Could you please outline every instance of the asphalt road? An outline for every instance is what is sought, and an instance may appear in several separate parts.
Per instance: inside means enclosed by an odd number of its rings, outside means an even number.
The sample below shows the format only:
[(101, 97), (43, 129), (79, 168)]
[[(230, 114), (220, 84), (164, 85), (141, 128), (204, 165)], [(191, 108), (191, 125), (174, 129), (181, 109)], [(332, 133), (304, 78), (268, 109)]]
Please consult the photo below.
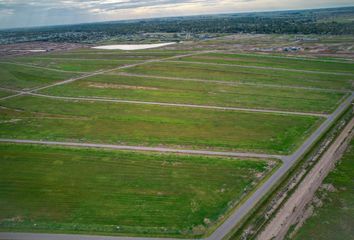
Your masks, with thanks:
[[(301, 157), (310, 149), (317, 140), (331, 125), (341, 114), (345, 110), (349, 107), (354, 99), (354, 92), (337, 108), (335, 112), (328, 116), (326, 120), (321, 125), (303, 144), (295, 153), (287, 157), (281, 157), (284, 163), (270, 178), (247, 199), (247, 201), (234, 211), (231, 216), (218, 227), (206, 240), (222, 240), (234, 227), (261, 199), (286, 173), (296, 162)], [(83, 235), (61, 234), (46, 234), (24, 233), (0, 233), (0, 239), (23, 240), (45, 240), (89, 240), (93, 239), (98, 240), (145, 240), (162, 239), (160, 238), (111, 237), (103, 237)], [(113, 69), (99, 71), (78, 77), (55, 83), (47, 86), (36, 88), (27, 92), (20, 93), (1, 99), (7, 99), (16, 96), (30, 93), (55, 86), (64, 84), (97, 75), (108, 73), (120, 69), (128, 68), (148, 63), (169, 60), (201, 54), (214, 51), (203, 51), (199, 52), (160, 59), (156, 59), (118, 67)], [(198, 154), (208, 153), (208, 151), (182, 150), (176, 149), (165, 149), (155, 148), (150, 150), (146, 149), (144, 151), (157, 151), (164, 150), (168, 152), (189, 151), (181, 153)], [(31, 143), (36, 144), (59, 145), (89, 147), (86, 143), (85, 146), (81, 146), (81, 143), (66, 143), (31, 141)], [(3, 142), (30, 143), (29, 140), (2, 139)], [(115, 146), (116, 149), (138, 150), (131, 146)], [(224, 152), (211, 152), (206, 155), (219, 155)], [(173, 238), (164, 238), (164, 240), (170, 240)], [(236, 157), (242, 157), (241, 155), (233, 155)], [(262, 158), (269, 156), (265, 154)], [(242, 154), (240, 153), (229, 153), (232, 154)], [(251, 157), (258, 157), (255, 154)], [(232, 156), (230, 155), (220, 155), (223, 156)], [(275, 156), (275, 158), (279, 158), (279, 156)], [(92, 147), (99, 147), (93, 145)], [(243, 157), (250, 157), (249, 155)]]
[[(295, 153), (283, 159), (284, 163), (268, 180), (249, 197), (245, 203), (235, 210), (231, 216), (208, 237), (204, 240), (222, 240), (227, 234), (231, 232), (235, 225), (241, 221), (245, 216), (261, 199), (268, 192), (273, 188), (276, 184), (296, 162), (301, 157), (312, 147), (319, 138), (350, 105), (354, 99), (354, 92), (337, 108), (337, 110), (328, 117), (321, 125), (303, 144)], [(82, 235), (62, 234), (46, 234), (24, 233), (0, 233), (0, 239), (25, 240), (93, 240), (91, 239), (100, 240), (156, 240), (161, 238), (117, 237), (103, 237)], [(164, 240), (172, 240), (172, 238), (163, 238)], [(21, 140), (9, 140), (12, 141), (23, 141)]]
[(296, 162), (299, 159), (306, 153), (325, 132), (331, 125), (351, 104), (354, 99), (354, 93), (352, 93), (350, 97), (349, 97), (338, 107), (336, 111), (329, 116), (321, 125), (302, 145), (296, 152), (286, 158), (285, 162), (261, 187), (257, 189), (251, 197), (239, 208), (209, 237), (206, 239), (211, 240), (217, 240), (221, 239), (227, 235), (233, 228), (261, 199), (268, 192), (272, 189), (272, 188), (286, 173)]

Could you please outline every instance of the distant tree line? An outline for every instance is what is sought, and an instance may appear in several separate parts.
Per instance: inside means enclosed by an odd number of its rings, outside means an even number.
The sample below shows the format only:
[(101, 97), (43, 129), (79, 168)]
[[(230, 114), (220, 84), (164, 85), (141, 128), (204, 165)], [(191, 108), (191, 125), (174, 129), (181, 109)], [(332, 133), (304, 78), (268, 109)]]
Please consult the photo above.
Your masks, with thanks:
[(93, 43), (121, 35), (158, 32), (175, 33), (185, 32), (198, 34), (199, 33), (247, 33), (270, 34), (329, 34), (333, 35), (354, 34), (354, 7), (340, 8), (313, 10), (253, 13), (218, 15), (211, 15), (191, 17), (180, 17), (126, 21), (73, 25), (35, 28), (4, 30), (0, 32), (0, 43), (8, 43), (32, 41), (73, 42), (80, 42)]

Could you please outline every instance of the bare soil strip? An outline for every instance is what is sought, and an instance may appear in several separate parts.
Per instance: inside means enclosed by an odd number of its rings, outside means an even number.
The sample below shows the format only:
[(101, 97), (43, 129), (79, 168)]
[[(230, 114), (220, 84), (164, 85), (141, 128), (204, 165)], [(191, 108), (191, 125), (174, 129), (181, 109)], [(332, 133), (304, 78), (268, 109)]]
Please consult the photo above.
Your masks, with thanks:
[(191, 81), (195, 82), (214, 83), (228, 85), (233, 86), (244, 85), (262, 87), (280, 88), (293, 89), (313, 90), (327, 92), (349, 92), (349, 91), (333, 89), (320, 88), (312, 87), (307, 87), (295, 86), (285, 85), (267, 84), (255, 83), (239, 82), (225, 81), (213, 80), (199, 79), (191, 78), (169, 77), (153, 75), (135, 74), (124, 72), (120, 72), (118, 73), (110, 73), (106, 75), (110, 75), (129, 76), (131, 77), (150, 78), (169, 80), (180, 81)]
[(23, 66), (33, 68), (45, 70), (58, 72), (69, 73), (85, 74), (88, 72), (71, 71), (57, 69), (44, 67), (34, 65), (30, 64), (21, 63), (17, 62), (0, 62), (0, 63), (5, 64), (10, 64), (19, 66)]
[(258, 69), (271, 70), (279, 71), (294, 72), (308, 73), (323, 74), (329, 75), (348, 76), (354, 76), (354, 74), (350, 73), (330, 72), (319, 71), (309, 70), (289, 69), (284, 68), (268, 67), (257, 66), (247, 65), (232, 64), (212, 63), (203, 62), (193, 61), (185, 61), (181, 60), (183, 61), (169, 61), (167, 62), (176, 63), (185, 63), (198, 64), (205, 65), (224, 66), (230, 66), (244, 68)]
[(90, 77), (91, 77), (112, 72), (117, 70), (135, 67), (138, 66), (150, 63), (154, 63), (163, 61), (174, 60), (172, 59), (187, 57), (197, 55), (214, 52), (215, 51), (199, 51), (193, 53), (178, 55), (170, 57), (157, 59), (152, 59), (132, 64), (125, 65), (110, 69), (105, 70), (101, 70), (90, 73), (74, 78), (69, 79), (62, 81), (57, 82), (46, 86), (35, 88), (29, 91), (20, 93), (13, 95), (0, 99), (0, 101), (3, 100), (8, 99), (22, 95), (35, 92), (38, 91), (52, 87), (61, 85), (73, 82)]
[(279, 211), (263, 232), (258, 237), (259, 240), (266, 240), (270, 239), (279, 240), (283, 239), (291, 225), (294, 224), (301, 215), (307, 205), (312, 199), (316, 191), (320, 186), (327, 175), (334, 167), (337, 160), (340, 159), (343, 154), (348, 143), (353, 136), (354, 117), (324, 154), (319, 161), (307, 175), (293, 194)]
[(58, 99), (76, 101), (89, 101), (100, 102), (123, 103), (135, 104), (156, 105), (163, 106), (182, 107), (193, 108), (212, 109), (216, 110), (235, 111), (255, 112), (260, 113), (284, 114), (289, 115), (313, 116), (326, 118), (330, 115), (325, 114), (315, 113), (300, 112), (282, 111), (262, 109), (244, 108), (231, 107), (213, 106), (203, 105), (185, 104), (171, 103), (155, 102), (139, 101), (119, 99), (96, 98), (86, 97), (67, 97), (47, 95), (34, 93), (29, 93), (29, 95), (54, 99)]
[(45, 141), (27, 140), (13, 139), (0, 139), (0, 142), (14, 143), (19, 144), (32, 144), (49, 145), (66, 146), (73, 147), (96, 148), (100, 148), (122, 150), (147, 151), (157, 152), (174, 153), (186, 154), (201, 155), (219, 156), (234, 157), (251, 158), (270, 159), (277, 159), (281, 160), (285, 159), (285, 156), (279, 155), (262, 154), (252, 153), (230, 152), (223, 152), (200, 150), (173, 149), (172, 148), (156, 147), (131, 146), (123, 145), (100, 144), (82, 143), (65, 142)]
[[(100, 102), (121, 103), (138, 104), (153, 105), (166, 106), (181, 107), (196, 108), (209, 109), (229, 111), (237, 111), (254, 112), (263, 113), (282, 114), (291, 115), (310, 116), (321, 117), (326, 118), (330, 116), (328, 114), (312, 113), (304, 112), (282, 111), (278, 110), (262, 109), (247, 108), (229, 107), (202, 105), (189, 104), (169, 103), (157, 102), (139, 101), (119, 99), (104, 98), (86, 97), (72, 97), (56, 96), (43, 94), (35, 93), (31, 91), (20, 91), (3, 88), (0, 87), (0, 89), (16, 92), (17, 94), (2, 98), (0, 100), (4, 100), (15, 96), (24, 95), (29, 95), (53, 99), (57, 99), (73, 101), (83, 101)], [(122, 88), (125, 86), (120, 85), (112, 87), (118, 87)], [(155, 89), (149, 89), (152, 90), (157, 90)]]

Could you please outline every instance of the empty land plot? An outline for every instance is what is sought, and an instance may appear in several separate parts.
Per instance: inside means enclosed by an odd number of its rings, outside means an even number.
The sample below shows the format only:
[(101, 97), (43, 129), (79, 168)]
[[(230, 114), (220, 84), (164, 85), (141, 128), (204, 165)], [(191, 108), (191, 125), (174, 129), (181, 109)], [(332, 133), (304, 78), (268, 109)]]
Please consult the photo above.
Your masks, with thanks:
[(14, 99), (2, 101), (1, 105), (8, 108), (1, 108), (0, 138), (43, 140), (72, 141), (150, 146), (171, 146), (175, 148), (216, 149), (285, 154), (292, 152), (324, 119), (311, 116), (301, 116), (277, 114), (254, 113), (188, 108), (178, 107), (174, 108), (162, 106), (118, 103), (88, 102), (82, 102), (43, 98), (39, 97), (22, 96)]
[(110, 69), (125, 65), (131, 64), (139, 62), (134, 60), (110, 60), (110, 61), (91, 59), (73, 59), (67, 58), (69, 59), (54, 58), (31, 57), (12, 58), (12, 61), (20, 63), (28, 64), (41, 67), (53, 69), (66, 71), (87, 72), (91, 72), (104, 69)]
[(352, 88), (353, 80), (353, 76), (332, 75), (316, 73), (310, 73), (294, 72), (265, 69), (246, 68), (234, 66), (210, 65), (186, 62), (181, 62), (175, 61), (173, 62), (168, 62), (152, 63), (121, 70), (129, 73), (138, 74), (162, 76), (185, 78), (192, 78), (210, 80), (228, 81), (235, 82), (258, 84), (270, 84), (303, 87), (311, 87), (333, 89), (348, 90)]
[(0, 89), (0, 98), (6, 97), (11, 95), (14, 94), (14, 93)]
[(0, 231), (40, 231), (109, 234), (134, 234), (186, 236), (199, 236), (205, 234), (208, 227), (215, 225), (225, 213), (238, 203), (260, 181), (277, 165), (277, 161), (251, 160), (181, 155), (141, 153), (122, 151), (94, 150), (24, 145), (0, 144)]
[(65, 80), (73, 77), (80, 76), (77, 74), (69, 73), (46, 70), (23, 66), (5, 63), (0, 63), (0, 87), (15, 89), (19, 89), (39, 87), (48, 84), (58, 81)]
[(58, 86), (41, 91), (41, 93), (60, 96), (81, 97), (99, 97), (129, 100), (145, 101), (169, 103), (198, 104), (217, 106), (234, 107), (264, 108), (269, 109), (310, 112), (327, 113), (332, 112), (336, 107), (345, 94), (337, 92), (325, 92), (313, 90), (293, 89), (282, 89), (270, 87), (220, 84), (215, 83), (172, 80), (126, 76), (101, 75), (80, 80), (69, 84)]
[(171, 57), (176, 55), (190, 53), (185, 51), (164, 51), (152, 52), (148, 51), (144, 52), (138, 51), (140, 52), (134, 51), (135, 52), (117, 51), (108, 50), (104, 51), (100, 50), (101, 51), (93, 50), (86, 50), (84, 51), (76, 51), (72, 52), (58, 53), (43, 55), (41, 57), (49, 58), (80, 59), (94, 59), (101, 60), (99, 59), (108, 60), (144, 60)]
[(354, 190), (353, 186), (354, 172), (354, 140), (352, 140), (349, 148), (339, 163), (336, 169), (328, 175), (324, 181), (324, 185), (316, 194), (320, 204), (314, 211), (314, 215), (307, 220), (293, 239), (309, 239), (330, 240), (334, 239), (349, 240), (353, 239), (354, 233), (354, 215), (353, 211), (354, 207)]
[(316, 61), (309, 59), (310, 60), (302, 59), (298, 59), (282, 57), (283, 58), (272, 57), (268, 55), (255, 55), (233, 54), (211, 53), (207, 54), (188, 57), (179, 59), (182, 61), (190, 61), (211, 63), (222, 64), (230, 64), (250, 66), (268, 67), (277, 68), (291, 69), (302, 70), (315, 71), (337, 73), (347, 73), (354, 74), (354, 63), (347, 63)]

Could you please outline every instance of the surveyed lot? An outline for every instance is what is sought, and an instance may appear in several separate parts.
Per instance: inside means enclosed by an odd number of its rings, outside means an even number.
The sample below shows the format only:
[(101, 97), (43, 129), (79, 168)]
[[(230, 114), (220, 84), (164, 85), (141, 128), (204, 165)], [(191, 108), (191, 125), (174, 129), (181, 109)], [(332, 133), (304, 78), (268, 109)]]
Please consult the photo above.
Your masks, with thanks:
[(82, 97), (94, 97), (156, 102), (169, 103), (195, 104), (228, 107), (243, 107), (265, 109), (327, 113), (332, 112), (337, 106), (345, 94), (340, 92), (333, 92), (312, 90), (296, 89), (280, 89), (273, 87), (222, 84), (210, 82), (201, 82), (153, 78), (130, 76), (108, 75), (99, 75), (64, 85), (58, 86), (41, 91), (40, 93), (59, 96)]
[(133, 60), (111, 60), (105, 61), (107, 60), (85, 59), (86, 58), (80, 59), (75, 59), (69, 58), (65, 59), (59, 58), (37, 57), (27, 57), (23, 58), (16, 58), (16, 63), (21, 63), (28, 64), (41, 67), (53, 69), (66, 71), (81, 72), (91, 72), (101, 70), (113, 69), (113, 68), (125, 65), (137, 63), (139, 61)]
[(173, 108), (169, 107), (135, 104), (67, 101), (37, 97), (22, 96), (17, 98), (3, 101), (1, 105), (8, 108), (1, 108), (1, 118), (3, 122), (0, 126), (0, 136), (4, 138), (56, 140), (67, 141), (79, 141), (101, 143), (120, 143), (138, 145), (160, 145), (191, 148), (236, 150), (257, 152), (278, 153), (284, 154), (293, 151), (318, 125), (323, 119), (317, 117), (276, 114), (256, 113), (188, 108), (179, 107)]
[(352, 239), (354, 230), (354, 217), (353, 213), (354, 203), (354, 191), (353, 187), (354, 169), (354, 140), (352, 140), (349, 148), (339, 163), (336, 169), (328, 175), (324, 182), (325, 186), (316, 193), (319, 199), (321, 199), (322, 206), (320, 206), (314, 210), (314, 215), (308, 219), (293, 239), (319, 239), (323, 240), (340, 239), (347, 240)]
[(77, 74), (47, 70), (17, 65), (12, 64), (8, 63), (0, 63), (0, 87), (15, 89), (22, 89), (38, 87), (50, 84), (59, 81), (68, 79), (79, 75)]
[(24, 145), (16, 145), (0, 144), (0, 204), (0, 228), (6, 230), (69, 232), (73, 231), (90, 233), (171, 235), (180, 236), (199, 236), (205, 234), (209, 228), (217, 223), (227, 211), (234, 206), (260, 181), (277, 165), (275, 161), (253, 160), (244, 160), (228, 158), (217, 158), (194, 156), (139, 153), (120, 151), (105, 151)]
[(228, 81), (233, 82), (265, 85), (263, 84), (296, 87), (319, 88), (327, 89), (347, 90), (352, 88), (353, 75), (335, 75), (319, 73), (299, 72), (270, 69), (261, 69), (236, 66), (199, 63), (178, 61), (171, 61), (173, 62), (154, 63), (133, 67), (135, 68), (124, 69), (125, 72), (136, 74), (151, 75), (171, 77), (204, 79), (207, 80)]
[(208, 63), (227, 64), (231, 64), (247, 66), (251, 66), (268, 67), (284, 69), (293, 70), (297, 70), (316, 71), (332, 73), (345, 73), (354, 74), (354, 63), (350, 62), (338, 61), (328, 61), (317, 59), (301, 59), (281, 57), (260, 54), (256, 55), (238, 54), (209, 53), (201, 55), (188, 57), (179, 59), (183, 61), (202, 62)]

